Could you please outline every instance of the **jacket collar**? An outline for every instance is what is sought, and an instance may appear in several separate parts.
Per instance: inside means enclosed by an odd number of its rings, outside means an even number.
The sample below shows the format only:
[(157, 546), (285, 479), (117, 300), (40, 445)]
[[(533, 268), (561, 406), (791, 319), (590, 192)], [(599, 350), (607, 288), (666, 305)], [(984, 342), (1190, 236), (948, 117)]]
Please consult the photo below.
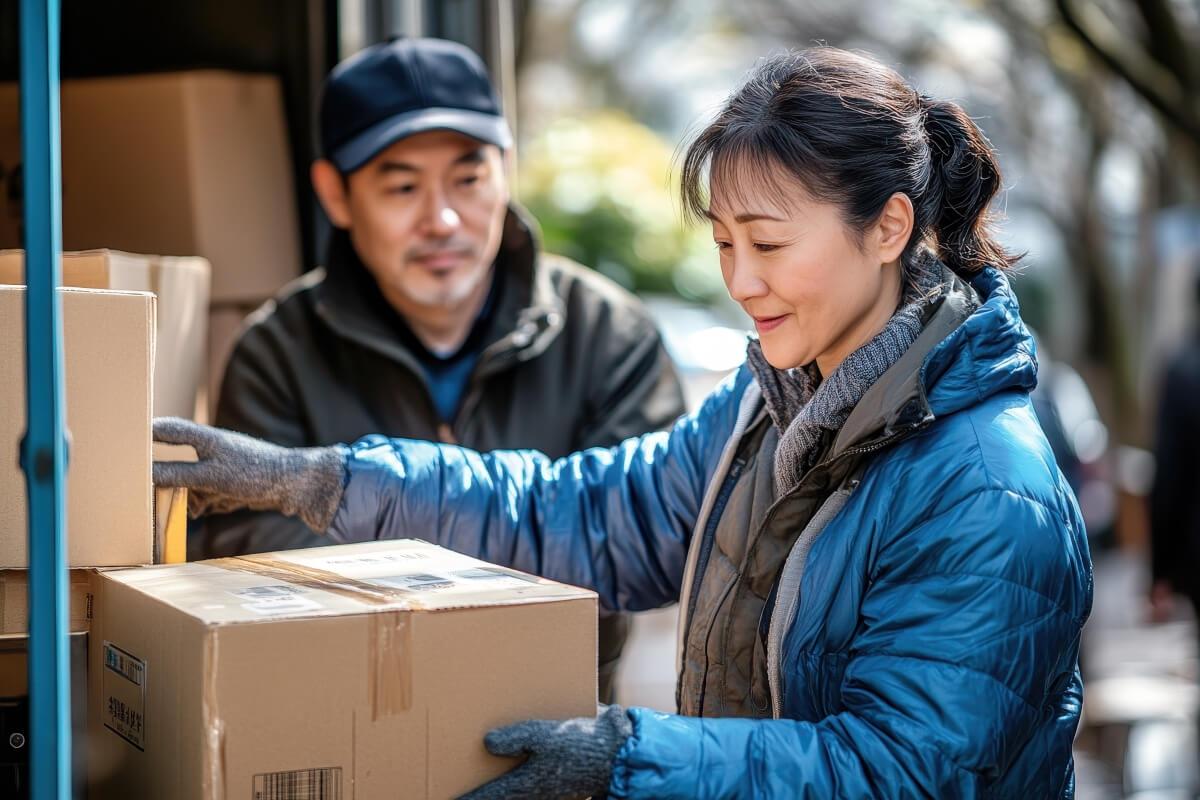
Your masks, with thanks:
[(833, 442), (831, 458), (849, 449), (892, 439), (923, 426), (942, 416), (976, 405), (989, 396), (1011, 389), (1032, 390), (1036, 384), (1037, 367), (1032, 337), (1020, 318), (1018, 304), (1007, 278), (998, 270), (989, 267), (972, 278), (969, 283), (953, 275), (938, 300), (932, 305), (923, 331), (911, 347), (864, 395)]
[[(509, 208), (494, 269), (505, 269), (506, 275), (487, 334), (478, 369), (494, 371), (516, 362), (532, 359), (541, 354), (559, 334), (565, 322), (564, 306), (541, 262), (537, 231), (524, 210), (514, 203)], [(347, 232), (336, 230), (329, 246), (325, 279), (314, 288), (316, 313), (334, 333), (417, 370), (416, 359), (396, 336), (393, 320), (396, 312), (386, 303), (374, 280), (355, 252)]]

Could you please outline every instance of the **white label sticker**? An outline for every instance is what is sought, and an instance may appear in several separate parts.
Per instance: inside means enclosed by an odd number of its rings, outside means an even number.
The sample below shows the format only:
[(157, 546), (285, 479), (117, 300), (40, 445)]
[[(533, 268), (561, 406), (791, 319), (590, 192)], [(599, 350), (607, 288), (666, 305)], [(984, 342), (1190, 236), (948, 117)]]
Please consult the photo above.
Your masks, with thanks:
[(525, 587), (537, 582), (537, 578), (531, 578), (500, 568), (482, 567), (451, 571), (444, 573), (419, 573), (385, 576), (369, 579), (364, 582), (408, 592), (437, 592), (464, 593), (475, 592), (481, 589), (504, 589)]
[(145, 706), (146, 662), (109, 642), (104, 641), (104, 668), (102, 678), (102, 718), (106, 727), (139, 750), (144, 750), (145, 736)]
[(304, 588), (283, 584), (252, 587), (231, 591), (233, 595), (256, 600), (266, 598), (291, 597), (305, 592)]
[(286, 559), (302, 564), (319, 568), (329, 569), (336, 572), (337, 567), (350, 567), (409, 563), (407, 562), (428, 560), (432, 557), (426, 552), (412, 551), (414, 552), (397, 552), (377, 553), (361, 555), (308, 557)]
[(308, 590), (298, 587), (285, 584), (278, 584), (230, 590), (230, 594), (249, 601), (241, 604), (241, 608), (252, 613), (264, 616), (280, 615), (317, 610), (323, 608), (322, 604), (306, 595)]

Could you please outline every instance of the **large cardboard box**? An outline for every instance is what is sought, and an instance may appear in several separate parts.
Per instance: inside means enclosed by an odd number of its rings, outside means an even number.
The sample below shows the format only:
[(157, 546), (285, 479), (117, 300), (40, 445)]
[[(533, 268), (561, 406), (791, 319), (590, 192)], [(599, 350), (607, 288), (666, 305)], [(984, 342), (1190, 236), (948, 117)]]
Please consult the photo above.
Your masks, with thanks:
[[(64, 341), (66, 424), (71, 436), (67, 480), (67, 559), (70, 567), (117, 566), (152, 563), (155, 550), (152, 507), (150, 414), (155, 311), (155, 296), (145, 293), (63, 288), (61, 292)], [(25, 477), (18, 464), (19, 443), (26, 428), (24, 287), (0, 286), (0, 568), (27, 568), (27, 499)]]
[[(63, 199), (63, 245), (68, 251), (101, 248), (207, 258), (213, 266), (212, 297), (214, 301), (262, 300), (299, 273), (301, 266), (297, 204), (280, 86), (276, 77), (215, 71), (190, 72), (63, 81), (61, 92)], [(0, 247), (23, 247), (19, 182), (21, 158), (18, 89), (14, 83), (0, 85)]]
[[(92, 787), (93, 797), (248, 798), (451, 798), (511, 768), (516, 761), (489, 756), (481, 741), (491, 727), (530, 718), (563, 718), (595, 714), (596, 599), (593, 593), (498, 567), (418, 541), (405, 539), (100, 573), (96, 588), (89, 718), (96, 731), (92, 756), (115, 767), (108, 780)], [(279, 794), (283, 787), (300, 787), (311, 793)]]
[[(193, 417), (206, 368), (207, 311), (209, 298), (210, 266), (204, 258), (137, 255), (107, 249), (62, 254), (62, 285), (85, 288), (129, 290), (151, 292), (157, 296), (157, 313), (153, 397), (153, 416)], [(20, 250), (0, 250), (0, 284), (24, 284), (24, 252)]]

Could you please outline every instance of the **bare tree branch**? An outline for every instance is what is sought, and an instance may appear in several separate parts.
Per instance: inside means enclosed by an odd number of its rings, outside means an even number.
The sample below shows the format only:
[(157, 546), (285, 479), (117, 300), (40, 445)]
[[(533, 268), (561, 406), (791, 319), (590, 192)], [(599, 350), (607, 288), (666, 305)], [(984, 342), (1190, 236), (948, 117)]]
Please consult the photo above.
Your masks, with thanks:
[(1188, 95), (1186, 88), (1174, 74), (1135, 45), (1119, 31), (1098, 7), (1089, 3), (1080, 4), (1078, 0), (1056, 0), (1056, 5), (1065, 23), (1098, 58), (1124, 80), (1171, 123), (1195, 142), (1200, 143), (1200, 99)]
[(1182, 26), (1169, 0), (1137, 0), (1136, 4), (1147, 26), (1148, 36), (1147, 49), (1156, 59), (1173, 72), (1186, 89), (1187, 94), (1195, 93), (1197, 76), (1196, 72), (1197, 62), (1194, 46), (1190, 46), (1184, 35)]

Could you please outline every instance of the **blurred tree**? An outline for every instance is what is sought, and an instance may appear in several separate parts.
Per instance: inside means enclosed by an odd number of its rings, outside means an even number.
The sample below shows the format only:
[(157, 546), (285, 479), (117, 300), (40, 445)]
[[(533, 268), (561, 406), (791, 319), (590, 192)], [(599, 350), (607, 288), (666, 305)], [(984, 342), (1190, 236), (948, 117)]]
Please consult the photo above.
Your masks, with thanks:
[[(532, 91), (543, 106), (566, 105), (571, 113), (596, 104), (619, 107), (676, 138), (681, 109), (691, 120), (704, 115), (755, 58), (773, 47), (825, 44), (863, 49), (900, 68), (928, 90), (961, 100), (980, 121), (1000, 152), (1008, 182), (999, 204), (1023, 225), (1016, 247), (1032, 247), (1026, 236), (1032, 223), (1043, 238), (1027, 273), (1017, 277), (1018, 291), (1040, 281), (1049, 292), (1047, 322), (1064, 332), (1056, 357), (1069, 359), (1090, 382), (1106, 421), (1121, 442), (1144, 444), (1150, 331), (1155, 319), (1156, 260), (1153, 221), (1160, 209), (1200, 195), (1199, 80), (1200, 7), (1192, 0), (914, 0), (740, 0), (737, 4), (692, 0), (536, 0), (546, 13), (529, 17), (528, 86), (553, 88)], [(667, 285), (648, 268), (644, 286)], [(588, 230), (625, 235), (609, 222)], [(552, 207), (539, 213), (553, 221)]]
[[(1115, 139), (1116, 113), (1108, 79), (1050, 18), (1036, 16), (1037, 10), (1019, 2), (996, 2), (988, 8), (993, 18), (1004, 28), (1014, 49), (1013, 63), (1023, 65), (1010, 74), (1014, 102), (1010, 104), (1012, 126), (1020, 137), (1026, 160), (1041, 167), (1030, 171), (1031, 191), (1022, 192), (1023, 201), (1038, 209), (1059, 231), (1070, 271), (1080, 285), (1084, 311), (1084, 363), (1079, 364), (1100, 393), (1108, 422), (1121, 441), (1136, 442), (1143, 438), (1134, 354), (1139, 337), (1135, 324), (1150, 297), (1138, 297), (1139, 304), (1131, 304), (1120, 271), (1114, 261), (1107, 217), (1100, 201), (1104, 159)], [(1062, 141), (1047, 120), (1050, 114), (1047, 105), (1066, 97), (1074, 106), (1071, 118), (1077, 133), (1071, 140), (1070, 159), (1055, 159), (1051, 151), (1062, 148)], [(1050, 97), (1036, 85), (1049, 74), (1059, 91)]]
[(1105, 65), (1157, 111), (1182, 141), (1177, 146), (1187, 150), (1194, 170), (1200, 160), (1200, 7), (1170, 0), (1112, 0), (1106, 3), (1093, 0), (1055, 0), (1055, 5), (1068, 29)]
[(677, 294), (691, 300), (712, 300), (724, 291), (711, 239), (705, 230), (683, 227), (670, 183), (672, 151), (658, 135), (623, 112), (601, 109), (581, 116), (563, 117), (543, 129), (522, 151), (518, 184), (520, 200), (539, 221), (546, 248), (592, 267), (634, 291)]
[[(1155, 372), (1150, 346), (1156, 317), (1154, 290), (1161, 265), (1157, 254), (1153, 220), (1163, 208), (1200, 199), (1200, 6), (1193, 6), (1190, 16), (1181, 13), (1187, 6), (1167, 0), (1104, 0), (1083, 4), (1073, 0), (1002, 0), (987, 5), (988, 12), (1002, 25), (1020, 53), (1022, 63), (1043, 63), (1075, 107), (1080, 136), (1072, 146), (1069, 175), (1036, 169), (1032, 176), (1045, 189), (1032, 200), (1062, 232), (1062, 241), (1083, 290), (1086, 309), (1085, 346), (1088, 363), (1080, 365), (1108, 402), (1107, 420), (1123, 442), (1145, 446), (1149, 438), (1146, 410)], [(1114, 255), (1112, 214), (1104, 208), (1104, 160), (1121, 141), (1137, 150), (1142, 188), (1135, 228), (1137, 243), (1131, 268), (1123, 269)], [(1030, 69), (1018, 69), (1011, 74), (1013, 87), (1024, 99), (1012, 108), (1024, 136), (1024, 150), (1036, 154), (1033, 163), (1046, 164), (1046, 150), (1060, 145), (1047, 137), (1040, 122), (1045, 108), (1030, 85)], [(1153, 111), (1162, 123), (1154, 127), (1139, 124), (1138, 101)]]

